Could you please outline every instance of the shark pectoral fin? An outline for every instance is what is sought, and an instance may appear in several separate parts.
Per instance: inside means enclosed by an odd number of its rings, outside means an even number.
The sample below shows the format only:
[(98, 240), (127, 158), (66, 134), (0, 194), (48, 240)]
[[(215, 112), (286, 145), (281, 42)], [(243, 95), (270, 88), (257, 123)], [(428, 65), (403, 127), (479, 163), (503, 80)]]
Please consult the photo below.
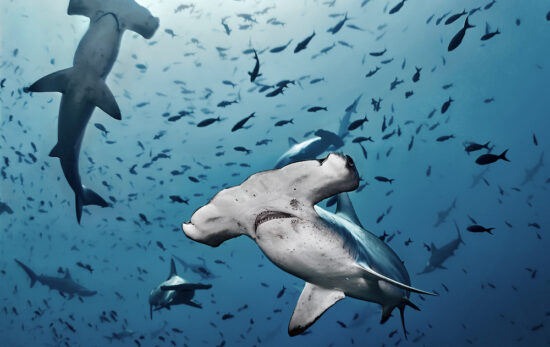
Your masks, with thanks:
[(201, 309), (202, 309), (202, 305), (199, 304), (189, 300), (189, 301), (182, 302), (186, 305)]
[(337, 195), (337, 203), (336, 214), (340, 215), (344, 218), (350, 221), (364, 229), (355, 211), (351, 201), (348, 194), (345, 192)]
[(378, 273), (372, 269), (367, 266), (358, 265), (361, 269), (365, 270), (367, 279), (376, 280), (381, 280), (389, 283), (403, 289), (420, 294), (430, 295), (437, 296), (437, 294), (432, 293), (421, 290), (402, 283), (392, 279), (388, 277)]
[(164, 291), (173, 290), (182, 291), (186, 291), (202, 289), (209, 289), (213, 286), (209, 284), (191, 283), (181, 283), (183, 284), (171, 285), (162, 285), (160, 289)]
[(95, 86), (94, 90), (91, 96), (91, 100), (95, 105), (108, 114), (117, 120), (121, 120), (121, 113), (118, 105), (112, 93), (106, 84), (104, 80), (98, 80), (98, 82)]
[(31, 85), (28, 90), (32, 92), (57, 92), (64, 93), (70, 79), (70, 75), (72, 71), (72, 68), (67, 68), (69, 69), (60, 70), (45, 76), (40, 79)]
[(341, 291), (330, 289), (326, 289), (307, 282), (300, 296), (289, 324), (288, 330), (289, 336), (295, 336), (301, 334), (309, 327), (329, 308), (337, 302), (345, 297), (345, 294)]

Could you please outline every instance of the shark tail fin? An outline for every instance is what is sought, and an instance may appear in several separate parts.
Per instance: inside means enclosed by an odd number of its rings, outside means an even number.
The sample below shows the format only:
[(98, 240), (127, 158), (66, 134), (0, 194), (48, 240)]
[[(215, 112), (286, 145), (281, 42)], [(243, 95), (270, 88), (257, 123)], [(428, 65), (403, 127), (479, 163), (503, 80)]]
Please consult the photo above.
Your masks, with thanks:
[(91, 189), (82, 186), (82, 194), (75, 193), (75, 204), (77, 219), (78, 223), (80, 224), (83, 206), (91, 205), (95, 205), (103, 207), (109, 206), (109, 204), (98, 194)]
[(62, 156), (62, 152), (61, 147), (58, 142), (52, 149), (49, 154), (49, 157), (54, 157), (61, 158)]
[(93, 90), (90, 96), (93, 103), (102, 110), (106, 113), (112, 117), (117, 120), (121, 120), (121, 112), (117, 103), (112, 93), (106, 84), (104, 80), (98, 79), (94, 86)]
[(27, 266), (21, 262), (16, 259), (14, 259), (17, 264), (25, 271), (30, 278), (31, 282), (30, 285), (31, 289), (35, 284), (37, 280), (37, 275)]
[(68, 83), (70, 79), (70, 75), (72, 71), (72, 68), (67, 68), (69, 69), (60, 70), (45, 76), (41, 78), (30, 86), (28, 89), (31, 92), (57, 92), (64, 93), (67, 87)]

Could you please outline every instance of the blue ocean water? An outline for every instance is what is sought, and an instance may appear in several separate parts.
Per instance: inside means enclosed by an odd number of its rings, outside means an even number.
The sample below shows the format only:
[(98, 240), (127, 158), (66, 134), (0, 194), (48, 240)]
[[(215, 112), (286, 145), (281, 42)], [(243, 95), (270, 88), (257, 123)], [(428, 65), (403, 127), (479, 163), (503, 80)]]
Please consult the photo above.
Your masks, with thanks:
[[(111, 207), (85, 206), (80, 225), (76, 220), (74, 195), (64, 176), (58, 159), (47, 156), (56, 143), (61, 93), (29, 93), (26, 88), (45, 75), (72, 66), (75, 50), (90, 24), (87, 16), (67, 15), (68, 1), (10, 1), (0, 5), (0, 102), (0, 200), (2, 208), (0, 215), (0, 344), (4, 346), (204, 345), (249, 346), (314, 345), (537, 346), (550, 344), (550, 314), (547, 228), (549, 224), (548, 109), (550, 4), (545, 1), (405, 1), (399, 10), (391, 14), (398, 1), (140, 1), (161, 24), (150, 40), (128, 30), (122, 37), (119, 55), (106, 81), (122, 113), (120, 122), (96, 108), (87, 127), (80, 152), (81, 181), (108, 201)], [(357, 99), (357, 112), (351, 114), (351, 122), (367, 116), (368, 121), (344, 138), (345, 145), (337, 150), (354, 158), (363, 190), (349, 193), (360, 220), (367, 230), (381, 236), (405, 263), (413, 286), (441, 294), (436, 297), (410, 295), (421, 311), (405, 310), (408, 339), (404, 337), (398, 311), (381, 326), (379, 305), (347, 298), (332, 306), (303, 336), (289, 337), (286, 328), (305, 282), (275, 267), (251, 240), (242, 236), (214, 248), (190, 240), (182, 233), (181, 224), (223, 188), (237, 185), (256, 172), (271, 169), (289, 146), (289, 136), (300, 142), (312, 137), (311, 130), (324, 129), (337, 133), (347, 108)], [(203, 309), (181, 305), (149, 315), (149, 291), (166, 279), (174, 255), (203, 269), (186, 269), (176, 260), (177, 273), (188, 281), (212, 284), (212, 289), (196, 292), (194, 299)], [(83, 298), (64, 296), (38, 283), (30, 289), (29, 278), (13, 259), (17, 259), (39, 274), (63, 277), (66, 267), (74, 280), (98, 294)], [(456, 238), (455, 220), (465, 243), (443, 264), (447, 268), (420, 275), (428, 260), (432, 241), (438, 248)], [(475, 162), (487, 149), (466, 154), (465, 142), (488, 143), (496, 155), (508, 149), (507, 158), (483, 167)], [(470, 28), (457, 48), (449, 52), (448, 45), (462, 28), (469, 12)], [(249, 73), (255, 66), (252, 50), (257, 50), (261, 76), (251, 83)], [(467, 227), (475, 223), (494, 228), (493, 234), (468, 232)], [(456, 206), (441, 225), (435, 226), (439, 212), (447, 209), (456, 198)], [(266, 97), (283, 80), (292, 81), (281, 95)], [(245, 128), (232, 132), (231, 127), (254, 111)], [(536, 167), (542, 156), (544, 165), (525, 184), (526, 171)], [(294, 47), (315, 32), (306, 49), (294, 54)], [(371, 136), (373, 141), (362, 142), (368, 158), (353, 138)], [(445, 20), (465, 9), (467, 13), (446, 26)], [(122, 340), (112, 334), (130, 330), (134, 333)], [(219, 117), (209, 126), (197, 127), (202, 120)], [(483, 42), (481, 37), (498, 29), (500, 33)], [(396, 179), (391, 184), (377, 180), (376, 175)], [(326, 31), (348, 18), (336, 33)], [(454, 100), (444, 114), (441, 108), (450, 97)], [(327, 107), (327, 111), (307, 112), (313, 106)], [(292, 123), (275, 127), (276, 122), (293, 119)], [(418, 81), (412, 81), (417, 67), (421, 69)], [(225, 107), (217, 106), (223, 101), (238, 101)], [(378, 112), (371, 104), (381, 99)], [(234, 150), (241, 145), (251, 152)], [(77, 266), (90, 264), (92, 271)], [(256, 145), (265, 138), (268, 145)]]

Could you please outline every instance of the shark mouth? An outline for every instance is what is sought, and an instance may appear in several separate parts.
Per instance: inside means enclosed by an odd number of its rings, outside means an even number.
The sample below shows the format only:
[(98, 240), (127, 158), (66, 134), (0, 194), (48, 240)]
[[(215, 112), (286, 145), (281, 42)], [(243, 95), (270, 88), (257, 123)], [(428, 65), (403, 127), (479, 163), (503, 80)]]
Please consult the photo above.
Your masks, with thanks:
[(296, 217), (292, 215), (284, 212), (276, 211), (271, 211), (267, 210), (269, 211), (264, 211), (257, 215), (254, 226), (256, 230), (257, 229), (259, 225), (260, 225), (265, 222), (276, 219), (292, 218)]

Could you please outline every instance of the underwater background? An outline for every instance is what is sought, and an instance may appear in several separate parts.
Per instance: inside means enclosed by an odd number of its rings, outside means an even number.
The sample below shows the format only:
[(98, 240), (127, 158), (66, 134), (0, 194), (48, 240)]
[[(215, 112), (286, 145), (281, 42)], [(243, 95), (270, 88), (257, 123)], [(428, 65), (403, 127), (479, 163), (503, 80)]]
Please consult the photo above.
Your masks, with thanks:
[[(116, 63), (106, 81), (123, 113), (119, 122), (96, 108), (83, 139), (80, 158), (81, 181), (107, 199), (112, 207), (87, 206), (79, 225), (74, 214), (74, 195), (64, 178), (57, 159), (47, 156), (56, 142), (60, 93), (26, 93), (23, 89), (49, 73), (72, 66), (74, 52), (90, 21), (84, 16), (67, 16), (68, 1), (6, 0), (0, 6), (0, 104), (0, 201), (10, 207), (0, 212), (0, 346), (204, 345), (321, 346), (371, 345), (376, 346), (538, 346), (550, 344), (550, 282), (547, 227), (550, 223), (550, 174), (548, 167), (550, 117), (548, 103), (550, 72), (550, 1), (405, 1), (397, 12), (389, 13), (400, 1), (291, 1), (138, 1), (160, 20), (160, 27), (149, 41), (130, 31), (124, 34)], [(353, 156), (362, 180), (363, 190), (349, 193), (364, 228), (384, 239), (404, 262), (414, 287), (439, 292), (439, 297), (410, 297), (422, 311), (406, 310), (407, 341), (397, 312), (381, 326), (379, 305), (349, 298), (329, 309), (303, 336), (289, 337), (286, 329), (304, 282), (275, 267), (248, 238), (236, 238), (215, 249), (192, 241), (183, 234), (180, 225), (222, 188), (237, 185), (254, 173), (272, 168), (289, 146), (288, 137), (303, 141), (319, 128), (338, 133), (339, 121), (356, 99), (358, 112), (351, 114), (351, 122), (367, 115), (368, 121), (344, 139), (345, 145), (337, 151)], [(149, 315), (148, 295), (168, 274), (172, 255), (203, 268), (195, 272), (176, 261), (177, 273), (188, 281), (212, 284), (212, 289), (195, 293), (203, 309), (181, 305)], [(90, 297), (69, 299), (39, 284), (29, 289), (29, 278), (14, 261), (15, 257), (39, 274), (56, 275), (59, 268), (68, 268), (74, 280), (99, 294)], [(455, 220), (465, 242), (445, 263), (446, 268), (420, 275), (430, 255), (429, 244), (444, 245), (456, 237)], [(465, 141), (494, 145), (493, 154), (508, 149), (507, 158), (483, 167), (474, 162), (483, 151), (466, 154)], [(466, 15), (445, 26), (448, 16), (481, 7), (467, 18), (472, 25), (457, 48), (448, 52), (449, 42), (463, 26)], [(279, 96), (267, 97), (260, 89), (286, 79), (293, 81)], [(472, 219), (493, 229), (493, 235), (466, 231)], [(255, 65), (252, 48), (258, 52), (261, 76), (253, 84), (248, 74)], [(253, 112), (247, 128), (231, 133), (232, 125)], [(439, 212), (448, 209), (456, 198), (456, 206), (441, 225), (435, 226)], [(315, 35), (304, 50), (294, 54), (295, 46), (315, 31)], [(363, 142), (367, 157), (353, 138), (370, 136), (374, 142)], [(526, 170), (535, 168), (543, 156), (543, 164), (525, 184)], [(487, 26), (501, 33), (482, 42)], [(326, 32), (348, 15), (348, 19), (337, 33)], [(112, 334), (130, 330), (135, 332), (125, 339), (112, 338)], [(219, 116), (221, 120), (200, 128), (198, 122)], [(374, 179), (377, 175), (396, 179), (390, 184)], [(307, 112), (312, 106), (327, 106), (327, 111)], [(440, 110), (449, 97), (454, 100), (444, 114)], [(422, 68), (418, 82), (412, 80), (417, 67)], [(238, 101), (225, 107), (218, 106), (223, 100)], [(370, 101), (381, 98), (377, 112)], [(293, 119), (293, 123), (275, 126), (278, 121)], [(266, 145), (255, 145), (264, 138), (273, 140)], [(93, 272), (76, 265), (91, 264)], [(233, 149), (243, 145), (250, 153)], [(453, 134), (446, 142), (436, 139)]]

